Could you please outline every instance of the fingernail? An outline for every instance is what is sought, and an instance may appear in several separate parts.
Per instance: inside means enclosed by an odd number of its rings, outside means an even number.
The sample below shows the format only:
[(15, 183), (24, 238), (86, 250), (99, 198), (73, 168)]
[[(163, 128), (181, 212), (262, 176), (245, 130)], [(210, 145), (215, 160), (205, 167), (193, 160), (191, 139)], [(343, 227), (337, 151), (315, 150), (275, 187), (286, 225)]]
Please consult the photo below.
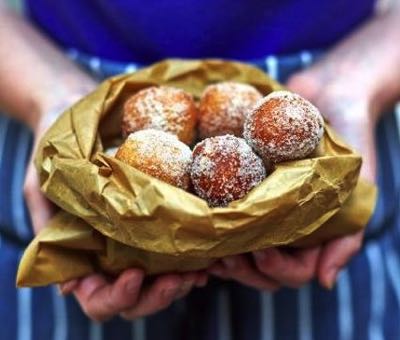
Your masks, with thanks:
[(184, 281), (181, 287), (180, 288), (180, 292), (185, 292), (190, 289), (193, 284), (193, 281)]
[(176, 295), (178, 293), (179, 289), (178, 287), (172, 287), (164, 289), (162, 293), (164, 297), (165, 298), (167, 299), (171, 297)]
[(337, 268), (332, 268), (328, 270), (326, 277), (325, 286), (328, 290), (332, 290), (333, 287), (336, 281), (337, 276), (338, 272)]
[(58, 290), (58, 294), (64, 296), (70, 293), (73, 288), (74, 288), (78, 281), (75, 279), (72, 280), (65, 283), (60, 284), (57, 286)]
[(237, 263), (236, 259), (232, 257), (225, 257), (227, 258), (223, 258), (222, 261), (224, 264), (228, 269), (232, 269), (235, 268), (235, 267)]

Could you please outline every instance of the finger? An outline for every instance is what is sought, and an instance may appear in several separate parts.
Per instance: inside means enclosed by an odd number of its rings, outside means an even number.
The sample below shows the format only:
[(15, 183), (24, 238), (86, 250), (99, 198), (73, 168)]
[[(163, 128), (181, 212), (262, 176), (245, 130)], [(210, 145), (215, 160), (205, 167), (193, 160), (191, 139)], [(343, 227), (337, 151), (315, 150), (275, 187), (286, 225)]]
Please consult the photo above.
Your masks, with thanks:
[(314, 277), (318, 258), (320, 250), (320, 247), (316, 247), (312, 248), (292, 250), (290, 254), (282, 249), (274, 248), (270, 248), (260, 251), (254, 252), (254, 257), (257, 268), (265, 275), (286, 286), (294, 288), (297, 288), (303, 285)]
[(36, 234), (46, 225), (48, 221), (54, 213), (55, 207), (41, 192), (39, 182), (36, 171), (33, 166), (32, 162), (28, 167), (24, 185), (24, 194), (26, 201), (31, 217), (33, 227)]
[[(164, 275), (159, 277), (147, 288), (143, 289), (135, 306), (125, 310), (120, 315), (124, 318), (130, 320), (155, 313), (165, 308), (170, 305), (181, 291), (184, 281), (180, 275), (169, 274), (171, 275)], [(183, 289), (189, 284), (188, 282)]]
[(207, 271), (209, 273), (213, 275), (222, 279), (228, 279), (229, 277), (227, 270), (227, 269), (222, 262), (218, 261), (219, 262), (215, 262)]
[(112, 283), (107, 282), (104, 276), (97, 274), (91, 275), (80, 280), (79, 285), (75, 288), (74, 293), (82, 308), (89, 317), (97, 321), (103, 321), (108, 319), (133, 305), (137, 302), (144, 276), (143, 271), (138, 269), (130, 269), (125, 271)]
[(59, 291), (62, 295), (66, 295), (71, 293), (78, 285), (79, 284), (79, 280), (78, 279), (75, 279), (59, 284)]
[(245, 255), (236, 255), (232, 256), (221, 259), (227, 270), (228, 275), (233, 279), (245, 285), (251, 286), (258, 289), (262, 290), (275, 291), (279, 288), (279, 284), (274, 280), (267, 277), (258, 271), (250, 261)]
[(195, 285), (199, 277), (199, 273), (187, 273), (183, 275), (182, 274), (182, 278), (183, 282), (178, 292), (175, 297), (175, 301), (176, 300), (180, 299), (186, 296), (192, 289)]
[(319, 261), (317, 271), (320, 284), (330, 290), (333, 286), (339, 272), (349, 261), (353, 255), (359, 251), (362, 245), (363, 235), (363, 230), (355, 234), (342, 237), (331, 241), (326, 244), (322, 250)]

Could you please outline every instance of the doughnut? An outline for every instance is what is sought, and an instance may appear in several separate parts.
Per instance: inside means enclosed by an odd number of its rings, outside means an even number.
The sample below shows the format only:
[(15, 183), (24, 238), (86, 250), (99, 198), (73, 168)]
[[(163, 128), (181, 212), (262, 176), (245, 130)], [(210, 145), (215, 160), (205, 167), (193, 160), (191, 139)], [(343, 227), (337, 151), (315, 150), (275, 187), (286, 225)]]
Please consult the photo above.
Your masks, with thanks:
[(121, 161), (145, 173), (177, 187), (188, 190), (190, 186), (190, 171), (192, 160), (192, 152), (188, 146), (180, 141), (176, 136), (159, 130), (149, 129), (131, 133), (125, 141), (119, 148), (115, 157)]
[(178, 136), (179, 140), (187, 144), (191, 144), (193, 142), (197, 117), (197, 109), (192, 96), (184, 91), (173, 87), (163, 86), (156, 87), (154, 86), (142, 90), (131, 96), (125, 103), (123, 108), (122, 123), (122, 133), (124, 137), (128, 136), (130, 133), (145, 129), (153, 129), (160, 130), (174, 134)]
[(234, 135), (238, 137), (242, 137), (244, 121), (245, 117), (262, 97), (258, 90), (250, 85), (232, 82), (224, 82), (207, 86), (200, 99), (199, 108), (199, 134), (202, 139), (210, 137), (228, 134)]
[(261, 159), (252, 150), (245, 140), (231, 135), (223, 135), (205, 139), (196, 145), (193, 151), (193, 160), (191, 172), (191, 177), (194, 189), (197, 195), (207, 201), (210, 207), (222, 207), (227, 205), (232, 201), (242, 198), (254, 187), (262, 181), (266, 177), (266, 172)]
[(322, 116), (317, 108), (308, 101), (297, 94), (286, 91), (276, 91), (263, 98), (246, 118), (244, 126), (244, 137), (249, 145), (265, 160), (275, 163), (303, 158), (313, 152), (318, 145), (322, 137), (324, 129)]

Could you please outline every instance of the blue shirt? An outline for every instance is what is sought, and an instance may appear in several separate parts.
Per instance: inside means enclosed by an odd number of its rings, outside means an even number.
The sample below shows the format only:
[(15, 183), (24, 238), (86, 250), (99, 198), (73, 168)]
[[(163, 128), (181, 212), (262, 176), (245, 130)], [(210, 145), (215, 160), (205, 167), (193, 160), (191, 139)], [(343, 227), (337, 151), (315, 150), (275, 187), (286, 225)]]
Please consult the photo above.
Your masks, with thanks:
[(315, 49), (329, 47), (360, 24), (373, 13), (375, 0), (358, 0), (354, 1), (342, 0), (241, 0), (129, 0), (26, 0), (30, 18), (61, 45), (68, 48), (76, 48), (84, 52), (108, 59), (146, 63), (156, 61), (166, 57), (182, 57), (186, 58), (213, 57), (232, 58), (241, 60), (254, 59), (271, 54), (283, 54), (296, 52), (302, 49)]

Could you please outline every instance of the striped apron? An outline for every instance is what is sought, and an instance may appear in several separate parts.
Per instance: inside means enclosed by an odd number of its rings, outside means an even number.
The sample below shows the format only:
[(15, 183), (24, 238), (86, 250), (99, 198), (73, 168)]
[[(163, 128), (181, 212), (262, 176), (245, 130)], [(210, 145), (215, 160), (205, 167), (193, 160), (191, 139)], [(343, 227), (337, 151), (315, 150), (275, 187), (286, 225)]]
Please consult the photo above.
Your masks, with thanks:
[[(400, 339), (400, 225), (399, 214), (400, 168), (399, 115), (394, 111), (386, 114), (377, 127), (378, 169), (378, 182), (380, 193), (375, 213), (368, 227), (365, 245), (340, 275), (336, 286), (330, 291), (320, 288), (315, 281), (299, 289), (283, 289), (274, 294), (263, 292), (234, 283), (213, 279), (206, 287), (195, 289), (185, 299), (176, 302), (167, 309), (152, 316), (130, 322), (117, 318), (104, 323), (95, 323), (86, 318), (73, 297), (60, 297), (54, 287), (15, 289), (15, 277), (17, 265), (24, 248), (32, 237), (30, 222), (22, 194), (23, 180), (33, 138), (27, 128), (15, 121), (0, 115), (0, 340), (39, 340), (73, 340), (128, 339), (143, 340), (152, 339), (268, 340), (272, 339), (325, 340), (367, 340)], [(252, 62), (276, 79), (283, 82), (293, 73), (310, 65), (318, 58), (318, 54), (303, 52), (295, 55), (277, 58), (273, 56)], [(135, 64), (122, 64), (91, 57), (72, 50), (68, 55), (98, 79), (119, 73), (135, 71), (140, 65)]]

